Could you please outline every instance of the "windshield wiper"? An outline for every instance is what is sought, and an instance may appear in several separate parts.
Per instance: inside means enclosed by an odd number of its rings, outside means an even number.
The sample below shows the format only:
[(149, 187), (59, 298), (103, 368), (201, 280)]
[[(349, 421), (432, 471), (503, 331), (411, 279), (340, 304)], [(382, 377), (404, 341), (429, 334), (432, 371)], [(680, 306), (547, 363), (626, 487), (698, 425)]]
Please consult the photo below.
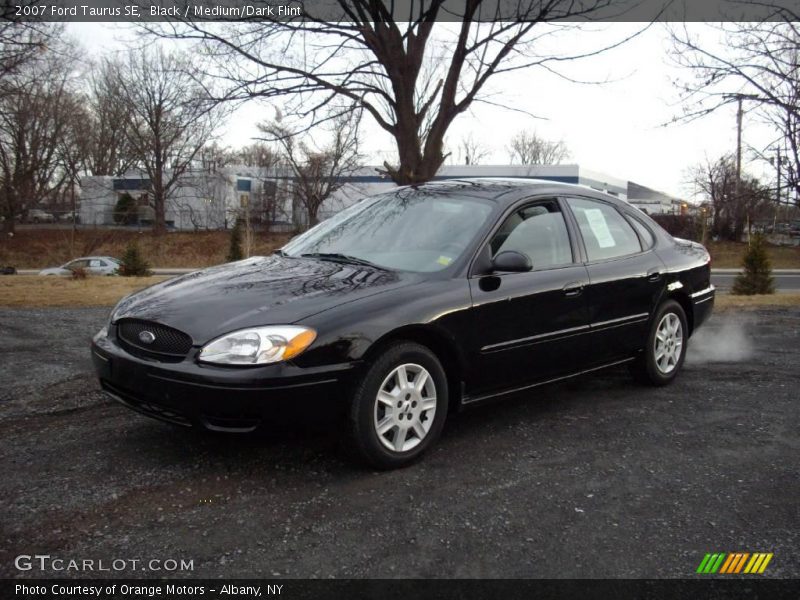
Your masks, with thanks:
[(321, 260), (329, 260), (334, 262), (338, 262), (357, 265), (366, 266), (382, 270), (389, 270), (383, 267), (369, 261), (353, 256), (340, 253), (305, 253), (300, 255), (301, 257), (310, 258), (317, 258)]

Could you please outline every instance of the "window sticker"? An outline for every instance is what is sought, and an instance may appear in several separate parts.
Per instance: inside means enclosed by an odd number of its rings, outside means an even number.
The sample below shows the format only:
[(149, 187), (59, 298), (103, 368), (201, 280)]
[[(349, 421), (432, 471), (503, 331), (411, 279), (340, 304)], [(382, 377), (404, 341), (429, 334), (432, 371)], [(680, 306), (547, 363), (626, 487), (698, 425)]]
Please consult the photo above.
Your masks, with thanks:
[(437, 259), (437, 263), (438, 263), (444, 266), (448, 266), (452, 261), (452, 258), (445, 256), (441, 256)]
[(609, 229), (601, 210), (592, 208), (584, 210), (588, 223), (597, 240), (599, 247), (604, 248), (614, 247), (616, 243)]

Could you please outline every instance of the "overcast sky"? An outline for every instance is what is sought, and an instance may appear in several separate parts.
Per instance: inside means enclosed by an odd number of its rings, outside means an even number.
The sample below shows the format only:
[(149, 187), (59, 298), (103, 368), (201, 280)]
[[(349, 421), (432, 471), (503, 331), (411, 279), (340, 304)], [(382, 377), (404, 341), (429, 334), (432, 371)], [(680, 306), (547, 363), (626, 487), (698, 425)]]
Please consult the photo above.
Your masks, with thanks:
[[(564, 73), (576, 80), (610, 80), (602, 85), (575, 84), (541, 70), (532, 70), (502, 77), (491, 82), (492, 100), (520, 108), (542, 118), (534, 119), (519, 113), (479, 104), (456, 121), (446, 137), (453, 151), (460, 138), (470, 133), (492, 152), (481, 164), (508, 164), (507, 141), (520, 129), (534, 129), (547, 138), (563, 140), (573, 153), (569, 162), (625, 180), (630, 180), (682, 197), (693, 197), (693, 188), (687, 181), (687, 169), (708, 157), (713, 159), (735, 150), (736, 130), (735, 109), (731, 106), (693, 123), (662, 126), (680, 113), (677, 90), (673, 82), (685, 74), (669, 61), (669, 38), (666, 25), (658, 24), (619, 48), (565, 66)], [(68, 28), (90, 53), (98, 55), (121, 48), (121, 40), (130, 37), (129, 25), (112, 23), (70, 23)], [(246, 144), (259, 135), (254, 123), (274, 117), (274, 109), (268, 105), (253, 101), (239, 110), (221, 131), (223, 142), (235, 147)], [(577, 49), (614, 42), (640, 29), (642, 24), (612, 23), (595, 26), (591, 32), (566, 31), (558, 39), (558, 43)], [(363, 141), (370, 164), (380, 164), (386, 157), (385, 149), (393, 147), (392, 139), (365, 117)], [(770, 131), (759, 123), (754, 114), (746, 114), (744, 121), (744, 142), (760, 149), (770, 142)], [(772, 176), (767, 165), (745, 162), (745, 168), (757, 176)], [(702, 24), (690, 24), (693, 30), (713, 38), (714, 32)]]

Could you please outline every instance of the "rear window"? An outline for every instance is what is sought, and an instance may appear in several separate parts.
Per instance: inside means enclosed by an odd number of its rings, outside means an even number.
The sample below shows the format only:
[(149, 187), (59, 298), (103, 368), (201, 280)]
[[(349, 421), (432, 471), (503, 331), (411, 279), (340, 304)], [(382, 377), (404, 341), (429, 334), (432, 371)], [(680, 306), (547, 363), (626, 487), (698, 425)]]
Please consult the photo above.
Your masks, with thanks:
[(637, 235), (632, 226), (616, 209), (609, 205), (601, 202), (580, 198), (569, 198), (567, 201), (577, 220), (585, 246), (589, 261), (603, 260), (637, 253), (642, 251), (642, 246)]

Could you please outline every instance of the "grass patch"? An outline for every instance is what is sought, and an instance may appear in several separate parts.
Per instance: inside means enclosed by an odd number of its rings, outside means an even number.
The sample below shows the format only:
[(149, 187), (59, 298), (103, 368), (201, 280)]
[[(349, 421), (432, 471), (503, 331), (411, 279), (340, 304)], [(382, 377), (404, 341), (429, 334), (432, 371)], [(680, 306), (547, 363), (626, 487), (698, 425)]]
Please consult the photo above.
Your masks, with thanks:
[(789, 293), (780, 293), (768, 295), (752, 295), (748, 296), (725, 294), (716, 294), (714, 302), (714, 309), (724, 310), (742, 308), (777, 307), (800, 306), (800, 293), (796, 292)]
[[(712, 268), (741, 268), (743, 257), (748, 248), (748, 243), (726, 242), (718, 242), (708, 241), (707, 247), (712, 257)], [(767, 253), (773, 269), (795, 269), (800, 268), (800, 246), (779, 246), (766, 244)]]
[(112, 306), (125, 295), (168, 278), (163, 276), (141, 277), (89, 277), (83, 280), (72, 280), (68, 278), (37, 276), (17, 276), (0, 276), (0, 306), (9, 307), (73, 307)]

